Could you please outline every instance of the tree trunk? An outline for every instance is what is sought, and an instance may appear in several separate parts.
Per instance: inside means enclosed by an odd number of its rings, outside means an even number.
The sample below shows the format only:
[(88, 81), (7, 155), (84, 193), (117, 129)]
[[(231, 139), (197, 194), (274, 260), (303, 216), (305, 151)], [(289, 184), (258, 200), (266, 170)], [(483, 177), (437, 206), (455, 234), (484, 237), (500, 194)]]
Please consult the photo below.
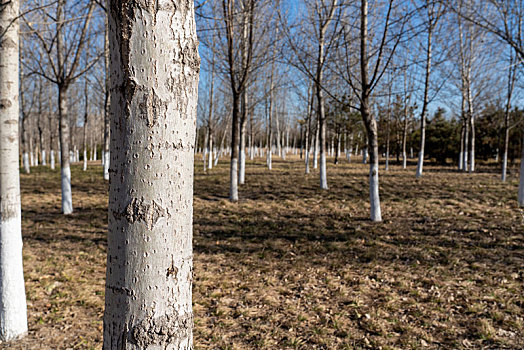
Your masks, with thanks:
[(404, 121), (402, 135), (402, 165), (403, 169), (407, 169), (407, 148), (406, 150), (407, 143), (408, 125), (407, 104), (406, 105), (404, 113)]
[(54, 140), (53, 115), (50, 105), (51, 107), (51, 101), (52, 97), (50, 88), (48, 88), (48, 99), (49, 103), (48, 116), (49, 138), (50, 137), (49, 143), (50, 149), (50, 166), (51, 170), (55, 170), (55, 159), (54, 144)]
[(104, 53), (105, 75), (105, 87), (104, 110), (104, 125), (103, 156), (102, 163), (103, 161), (103, 176), (105, 180), (109, 180), (110, 152), (110, 121), (111, 117), (110, 108), (110, 99), (111, 97), (109, 89), (110, 85), (110, 76), (109, 47), (107, 15), (105, 21), (106, 25), (104, 39)]
[(62, 209), (62, 213), (67, 215), (73, 213), (71, 182), (70, 159), (69, 143), (70, 137), (70, 133), (68, 115), (66, 96), (67, 89), (63, 86), (59, 86), (58, 98), (59, 108), (59, 125), (61, 172)]
[(466, 114), (465, 126), (464, 137), (464, 142), (463, 163), (463, 170), (464, 172), (468, 171), (469, 167), (468, 168), (469, 160), (468, 156), (469, 142), (469, 124), (470, 126), (469, 119), (469, 115)]
[(213, 135), (210, 129), (208, 128), (208, 169), (211, 170), (212, 170), (213, 164)]
[[(38, 130), (39, 144), (41, 160), (41, 163), (44, 167), (46, 164), (45, 154), (44, 141), (44, 137), (42, 124), (41, 120), (43, 112), (41, 111), (40, 110), (38, 117)], [(41, 92), (39, 92), (39, 96), (41, 96)]]
[(111, 129), (112, 141), (110, 146), (112, 155), (109, 196), (109, 229), (104, 324), (104, 350), (170, 349), (193, 349), (192, 276), (192, 233), (194, 148), (199, 64), (193, 2), (183, 1), (155, 6), (147, 6), (141, 2), (120, 3), (113, 1), (108, 3), (110, 7), (109, 30), (111, 54)]
[(460, 137), (460, 147), (458, 165), (458, 170), (461, 171), (463, 170), (464, 164), (463, 166), (464, 152), (464, 142), (465, 132), (465, 128), (464, 119), (462, 122)]
[(424, 154), (425, 150), (425, 140), (427, 112), (429, 101), (429, 84), (431, 71), (432, 57), (432, 34), (433, 24), (430, 20), (428, 31), (428, 35), (426, 53), (426, 64), (425, 77), (424, 96), (422, 109), (421, 116), (421, 123), (420, 130), (421, 134), (419, 156), (417, 167), (416, 175), (417, 179), (423, 175)]
[(269, 101), (268, 120), (268, 124), (267, 129), (268, 127), (267, 153), (266, 158), (268, 169), (272, 171), (272, 144), (273, 134), (272, 125), (273, 121), (274, 99), (274, 62), (272, 62), (272, 66), (270, 80), (270, 90)]
[(361, 112), (364, 119), (368, 137), (367, 136), (368, 141), (366, 151), (369, 155), (369, 163), (370, 169), (369, 176), (370, 186), (369, 190), (370, 198), (370, 217), (372, 221), (377, 222), (382, 221), (380, 201), (379, 190), (379, 162), (378, 139), (378, 135), (376, 119), (371, 115), (367, 106), (367, 99), (363, 99), (363, 104), (361, 108)]
[(360, 52), (361, 64), (361, 86), (362, 90), (360, 111), (367, 131), (368, 144), (367, 148), (371, 150), (370, 157), (370, 167), (369, 178), (370, 186), (369, 190), (370, 196), (370, 217), (372, 221), (377, 222), (382, 221), (379, 192), (379, 163), (378, 140), (377, 123), (375, 117), (370, 113), (369, 106), (369, 98), (368, 69), (367, 40), (368, 42), (368, 5), (367, 0), (361, 0), (361, 21), (360, 44), (361, 48)]
[(233, 97), (233, 104), (232, 123), (231, 146), (231, 152), (230, 175), (230, 198), (229, 198), (231, 202), (236, 202), (239, 200), (238, 191), (238, 174), (239, 152), (239, 141), (240, 135), (239, 128), (240, 96), (234, 92)]
[(347, 157), (348, 163), (351, 163), (352, 154), (353, 150), (354, 135), (353, 131), (350, 135), (349, 142), (349, 146), (347, 154)]
[(385, 171), (387, 171), (389, 170), (389, 166), (390, 150), (390, 145), (389, 134), (388, 132), (386, 143), (386, 154), (385, 167)]
[(518, 203), (520, 207), (524, 207), (524, 136), (523, 134), (522, 147), (521, 157), (520, 172), (520, 176), (518, 194)]
[(468, 111), (470, 123), (471, 131), (470, 129), (471, 135), (470, 149), (469, 156), (469, 173), (475, 172), (475, 117), (473, 109), (473, 100), (471, 94), (471, 83), (468, 82)]
[(326, 134), (325, 111), (322, 86), (323, 70), (322, 70), (324, 62), (324, 44), (322, 32), (319, 41), (319, 60), (317, 64), (316, 82), (316, 86), (315, 90), (317, 99), (318, 115), (319, 138), (318, 143), (320, 147), (320, 189), (324, 190), (328, 190), (326, 163)]
[(504, 137), (504, 148), (503, 152), (502, 169), (502, 181), (505, 182), (507, 177), (507, 162), (508, 158), (509, 138), (508, 117), (506, 114), (505, 118)]
[(208, 148), (207, 150), (208, 140), (208, 129), (207, 129), (205, 130), (204, 131), (205, 135), (204, 136), (204, 148), (202, 153), (203, 163), (203, 172), (205, 173), (207, 170), (207, 163), (206, 165), (207, 156)]
[(335, 157), (334, 164), (338, 164), (340, 155), (340, 146), (341, 142), (340, 137), (341, 136), (339, 132), (337, 132), (335, 138), (336, 136), (336, 142)]
[[(27, 116), (22, 110), (22, 117), (20, 135), (21, 133), (22, 153), (22, 160), (24, 171), (26, 174), (30, 174), (30, 163), (28, 149), (29, 149), (27, 133), (26, 126), (27, 120)], [(23, 106), (23, 94), (21, 94), (20, 97), (20, 102)]]
[(19, 2), (15, 0), (3, 4), (0, 13), (0, 27), (3, 31), (0, 48), (0, 181), (0, 318), (0, 340), (9, 341), (24, 335), (27, 331), (27, 311), (23, 272), (21, 222), (21, 212), (19, 166), (19, 24), (18, 20)]
[(312, 113), (314, 100), (314, 96), (313, 92), (312, 92), (309, 98), (308, 103), (308, 108), (307, 119), (305, 125), (306, 125), (305, 134), (305, 141), (304, 139), (305, 145), (305, 173), (308, 174), (310, 173), (310, 143), (311, 125)]
[(84, 114), (83, 136), (83, 171), (87, 171), (87, 135), (88, 113), (88, 89), (87, 78), (85, 79), (84, 94), (85, 104), (84, 109), (85, 107)]
[(245, 183), (245, 177), (246, 147), (246, 135), (247, 113), (247, 103), (248, 105), (247, 96), (247, 91), (242, 92), (241, 107), (240, 127), (239, 150), (239, 166), (238, 181), (241, 185)]
[(318, 156), (319, 144), (318, 146), (319, 140), (319, 123), (318, 118), (317, 116), (316, 121), (317, 121), (315, 131), (314, 145), (313, 156), (313, 168), (316, 169), (318, 168)]

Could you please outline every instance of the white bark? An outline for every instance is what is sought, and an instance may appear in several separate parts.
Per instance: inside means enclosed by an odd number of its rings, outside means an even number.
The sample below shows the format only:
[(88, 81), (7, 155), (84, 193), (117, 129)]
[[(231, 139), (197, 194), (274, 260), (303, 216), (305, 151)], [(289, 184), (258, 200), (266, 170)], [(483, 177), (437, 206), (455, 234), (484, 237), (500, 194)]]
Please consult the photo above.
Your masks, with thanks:
[(213, 166), (213, 139), (212, 134), (210, 134), (209, 143), (209, 148), (210, 150), (208, 156), (208, 169), (211, 170), (212, 170)]
[(502, 176), (501, 178), (503, 182), (505, 182), (507, 178), (507, 154), (506, 151), (503, 155), (502, 168)]
[(104, 160), (103, 164), (104, 178), (105, 180), (109, 180), (109, 176), (110, 158), (110, 151), (106, 151), (108, 152), (104, 152)]
[(27, 174), (30, 174), (30, 170), (29, 155), (28, 153), (23, 153), (22, 159), (23, 161), (24, 172)]
[(71, 174), (69, 165), (68, 165), (61, 168), (61, 179), (62, 201), (62, 213), (67, 215), (73, 212), (72, 200), (71, 181)]
[(61, 179), (62, 201), (62, 213), (66, 215), (73, 212), (72, 200), (71, 181), (70, 162), (69, 139), (70, 136), (69, 123), (67, 115), (67, 108), (64, 94), (59, 88), (59, 112), (60, 134), (60, 146), (61, 150), (59, 151), (61, 163)]
[(322, 152), (322, 148), (321, 147), (320, 160), (320, 188), (324, 190), (328, 190), (327, 177), (327, 170), (326, 172), (327, 167), (326, 160), (326, 156), (325, 152)]
[[(235, 202), (239, 201), (238, 190), (238, 158), (233, 158), (231, 159), (230, 168), (230, 201)], [(269, 163), (269, 168), (271, 171), (271, 163)]]
[(51, 150), (50, 153), (50, 166), (51, 170), (54, 170), (55, 168), (55, 154), (54, 150)]
[(318, 144), (319, 140), (319, 129), (318, 118), (317, 120), (317, 124), (315, 133), (314, 144), (313, 164), (313, 168), (316, 169), (318, 168), (318, 156), (319, 148)]
[(193, 175), (199, 63), (193, 1), (162, 2), (151, 4), (147, 2), (126, 2), (124, 8), (116, 0), (109, 3), (109, 25), (111, 88), (111, 139), (110, 146), (111, 162), (109, 204), (109, 231), (104, 323), (104, 350), (193, 349), (192, 276), (192, 239)]
[(418, 178), (422, 176), (423, 174), (424, 155), (424, 149), (422, 148), (419, 152), (419, 156), (417, 166), (416, 177)]
[(19, 38), (18, 34), (19, 24), (17, 19), (19, 12), (19, 4), (18, 0), (13, 0), (2, 5), (0, 12), (0, 26), (2, 33), (0, 48), (0, 181), (0, 340), (7, 341), (15, 339), (27, 333), (27, 311), (23, 273), (22, 256), (21, 213), (19, 171)]
[(370, 212), (372, 221), (377, 222), (382, 221), (380, 202), (379, 193), (379, 171), (378, 162), (375, 163), (371, 162), (370, 165), (370, 173), (369, 177), (370, 181), (370, 204), (371, 208)]
[(84, 148), (83, 153), (83, 171), (86, 171), (87, 169), (87, 150), (88, 149)]
[(239, 154), (239, 167), (240, 165), (239, 172), (239, 181), (238, 179), (239, 184), (244, 184), (245, 182), (245, 167), (246, 157), (245, 152), (243, 149)]
[(310, 157), (309, 150), (310, 149), (306, 148), (305, 153), (305, 174), (309, 174), (310, 172)]
[(46, 156), (46, 151), (44, 150), (41, 151), (42, 165), (45, 166), (47, 165)]

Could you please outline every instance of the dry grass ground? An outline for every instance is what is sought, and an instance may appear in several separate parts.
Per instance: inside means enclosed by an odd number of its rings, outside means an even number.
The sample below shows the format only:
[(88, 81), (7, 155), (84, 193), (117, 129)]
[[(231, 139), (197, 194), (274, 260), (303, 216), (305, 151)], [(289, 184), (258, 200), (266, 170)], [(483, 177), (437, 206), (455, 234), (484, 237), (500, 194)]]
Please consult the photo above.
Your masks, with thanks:
[[(380, 175), (384, 223), (375, 224), (368, 221), (366, 166), (359, 163), (328, 165), (330, 191), (319, 192), (317, 172), (305, 176), (298, 158), (288, 161), (275, 160), (273, 172), (266, 171), (263, 160), (248, 163), (246, 184), (240, 190), (241, 201), (237, 204), (228, 203), (228, 166), (225, 162), (205, 175), (197, 163), (195, 187), (194, 272), (195, 349), (523, 349), (524, 342), (524, 211), (516, 206), (517, 179), (514, 175), (508, 184), (500, 183), (498, 174), (488, 167), (473, 175), (457, 173), (451, 168), (428, 166), (424, 178), (415, 180), (413, 165), (406, 171), (395, 166)], [(105, 267), (107, 204), (107, 184), (102, 179), (100, 166), (93, 166), (85, 173), (73, 166), (74, 214), (66, 217), (60, 214), (59, 172), (42, 167), (22, 177), (23, 225), (25, 274), (29, 307), (29, 335), (18, 343), (0, 344), (2, 349), (101, 349)]]

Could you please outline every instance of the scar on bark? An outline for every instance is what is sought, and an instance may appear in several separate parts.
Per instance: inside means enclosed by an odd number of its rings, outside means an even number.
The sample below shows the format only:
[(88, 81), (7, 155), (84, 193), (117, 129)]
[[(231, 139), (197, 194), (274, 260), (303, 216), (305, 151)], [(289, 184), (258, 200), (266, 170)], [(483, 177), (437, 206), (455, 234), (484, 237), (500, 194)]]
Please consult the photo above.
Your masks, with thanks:
[(178, 268), (175, 266), (174, 262), (174, 259), (172, 256), (172, 261), (171, 265), (167, 270), (166, 278), (169, 278), (169, 276), (174, 276), (175, 278), (178, 272)]
[(139, 113), (140, 117), (146, 121), (147, 127), (151, 128), (157, 125), (160, 116), (165, 116), (167, 112), (168, 107), (166, 102), (161, 99), (156, 93), (154, 89), (147, 88), (142, 86), (137, 87), (138, 92), (142, 95), (138, 103)]
[(166, 216), (166, 210), (159, 205), (154, 201), (150, 203), (146, 203), (143, 199), (134, 198), (128, 205), (125, 209), (124, 213), (121, 216), (125, 217), (130, 223), (134, 223), (140, 221), (144, 222), (149, 230), (152, 230), (154, 226), (155, 226), (159, 219)]
[(0, 102), (0, 109), (6, 109), (12, 106), (12, 104), (11, 100), (7, 99), (1, 99)]
[(191, 335), (193, 326), (193, 317), (192, 313), (187, 313), (183, 315), (172, 314), (170, 315), (164, 315), (157, 317), (147, 317), (133, 327), (131, 333), (133, 342), (141, 348), (144, 349), (151, 345), (165, 346), (179, 343)]

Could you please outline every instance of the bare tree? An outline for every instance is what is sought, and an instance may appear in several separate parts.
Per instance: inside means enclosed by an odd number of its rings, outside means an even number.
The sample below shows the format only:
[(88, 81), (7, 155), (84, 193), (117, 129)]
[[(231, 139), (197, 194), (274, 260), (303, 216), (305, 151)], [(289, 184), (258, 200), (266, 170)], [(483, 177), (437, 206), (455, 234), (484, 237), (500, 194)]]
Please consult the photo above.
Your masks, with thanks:
[[(356, 109), (360, 112), (366, 130), (367, 146), (364, 150), (364, 161), (368, 160), (365, 153), (369, 153), (369, 163), (370, 169), (369, 176), (370, 186), (369, 190), (371, 207), (370, 212), (371, 221), (382, 221), (379, 191), (379, 155), (377, 121), (371, 107), (372, 95), (388, 68), (404, 33), (404, 27), (408, 17), (404, 8), (400, 5), (396, 7), (393, 0), (386, 1), (381, 8), (376, 9), (385, 12), (380, 26), (377, 26), (383, 30), (370, 36), (368, 30), (368, 10), (369, 4), (367, 0), (360, 0), (360, 29), (358, 33), (358, 42), (360, 47), (359, 66), (359, 75), (355, 74), (355, 61), (350, 54), (355, 51), (353, 28), (356, 26), (347, 19), (344, 23), (339, 54), (342, 63), (336, 72), (353, 92), (360, 106), (349, 105), (350, 108)], [(393, 15), (399, 16), (394, 20)]]
[[(222, 7), (227, 49), (228, 78), (230, 82), (233, 102), (231, 144), (230, 183), (230, 200), (234, 202), (238, 201), (239, 165), (239, 156), (240, 138), (241, 118), (245, 119), (244, 113), (247, 109), (241, 110), (242, 98), (247, 87), (252, 67), (254, 47), (254, 19), (256, 0), (222, 0)], [(240, 39), (237, 32), (236, 28), (240, 28)], [(237, 46), (241, 48), (240, 52), (236, 51)]]
[[(459, 7), (455, 2), (444, 2), (454, 11), (465, 20), (470, 22), (490, 33), (512, 48), (515, 52), (521, 65), (524, 65), (524, 41), (523, 34), (524, 9), (521, 0), (507, 0), (503, 1), (493, 0), (477, 0), (458, 3), (463, 6)], [(523, 143), (520, 178), (518, 196), (519, 205), (524, 206), (524, 141)]]
[(294, 58), (288, 61), (314, 82), (314, 90), (316, 101), (317, 126), (318, 142), (315, 137), (314, 168), (316, 168), (317, 156), (317, 145), (320, 153), (320, 188), (324, 190), (328, 189), (327, 174), (326, 147), (325, 93), (326, 89), (325, 74), (328, 62), (327, 63), (328, 56), (337, 36), (337, 27), (339, 20), (335, 16), (340, 4), (338, 0), (316, 0), (313, 2), (305, 2), (306, 11), (309, 27), (305, 28), (303, 27), (301, 32), (288, 30), (285, 33)]
[(505, 106), (504, 117), (504, 144), (503, 149), (502, 170), (502, 174), (501, 178), (504, 183), (506, 181), (507, 171), (508, 150), (509, 146), (509, 137), (511, 129), (516, 126), (515, 124), (511, 125), (510, 120), (510, 116), (513, 93), (515, 88), (515, 84), (517, 79), (517, 66), (516, 58), (512, 48), (509, 54), (508, 67), (507, 90), (506, 102)]
[(425, 47), (425, 63), (424, 89), (421, 114), (420, 115), (421, 124), (420, 125), (420, 143), (419, 156), (417, 166), (416, 175), (417, 179), (423, 175), (424, 156), (426, 132), (427, 112), (430, 100), (429, 97), (431, 73), (432, 69), (433, 45), (433, 37), (437, 24), (443, 13), (443, 7), (440, 2), (433, 0), (424, 0), (420, 10), (420, 12), (424, 12), (425, 33), (427, 41)]
[(0, 151), (0, 316), (0, 340), (5, 341), (12, 340), (23, 335), (27, 332), (27, 311), (23, 272), (21, 222), (20, 181), (19, 176), (19, 42), (19, 1), (13, 0), (0, 5)]
[[(30, 30), (34, 39), (34, 44), (43, 54), (39, 57), (33, 57), (32, 62), (37, 65), (33, 69), (33, 73), (39, 74), (57, 86), (58, 92), (58, 107), (61, 162), (62, 204), (62, 212), (67, 215), (73, 212), (71, 185), (70, 156), (70, 130), (67, 98), (68, 90), (77, 78), (83, 75), (99, 58), (95, 57), (89, 62), (85, 62), (81, 65), (83, 51), (89, 34), (89, 27), (95, 7), (95, 2), (90, 1), (86, 4), (76, 3), (81, 8), (68, 8), (65, 0), (57, 0), (54, 14), (48, 12), (52, 6), (43, 7), (42, 10), (33, 12), (34, 20), (26, 17), (25, 24)], [(77, 27), (71, 28), (66, 27), (69, 22), (80, 22)], [(73, 21), (67, 16), (79, 16), (81, 20)], [(47, 23), (44, 19), (51, 19), (52, 23)]]

